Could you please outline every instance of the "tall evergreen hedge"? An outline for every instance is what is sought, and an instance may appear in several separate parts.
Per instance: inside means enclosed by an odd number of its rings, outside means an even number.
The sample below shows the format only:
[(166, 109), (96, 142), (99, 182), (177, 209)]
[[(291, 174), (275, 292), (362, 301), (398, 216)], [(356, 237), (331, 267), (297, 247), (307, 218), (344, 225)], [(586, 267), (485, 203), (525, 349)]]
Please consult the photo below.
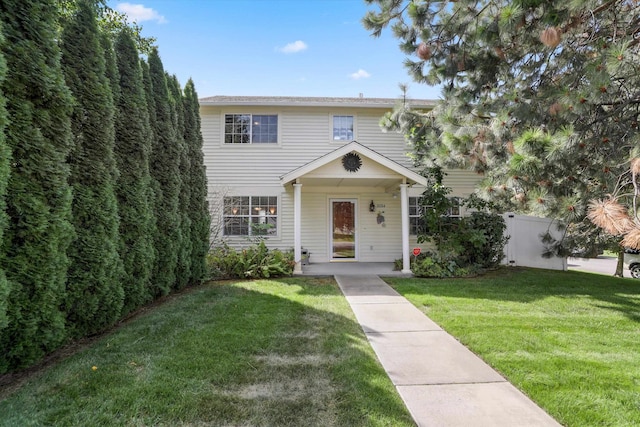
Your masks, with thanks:
[(121, 31), (118, 36), (115, 45), (116, 59), (119, 76), (119, 95), (116, 99), (117, 110), (115, 123), (116, 137), (115, 153), (120, 174), (117, 185), (117, 192), (120, 220), (121, 247), (120, 252), (124, 265), (125, 274), (123, 280), (125, 295), (123, 313), (127, 313), (152, 300), (153, 296), (150, 280), (155, 258), (154, 245), (155, 228), (149, 159), (151, 148), (151, 133), (141, 65), (135, 43), (128, 31)]
[(68, 161), (71, 167), (70, 182), (73, 188), (72, 219), (75, 229), (75, 238), (69, 249), (70, 268), (68, 272), (66, 309), (69, 327), (74, 336), (83, 336), (95, 333), (114, 323), (120, 316), (124, 297), (122, 285), (122, 264), (118, 253), (119, 233), (119, 221), (115, 190), (115, 183), (118, 175), (114, 157), (114, 109), (110, 83), (106, 73), (105, 57), (101, 42), (94, 10), (86, 1), (80, 1), (76, 13), (64, 26), (61, 40), (62, 64), (67, 84), (75, 98), (71, 122), (74, 141), (74, 146)]
[(176, 77), (166, 75), (156, 48), (149, 52), (148, 63), (140, 58), (131, 28), (124, 22), (115, 40), (112, 32), (100, 32), (94, 0), (0, 0), (0, 374), (29, 366), (70, 339), (98, 333), (128, 313), (177, 288), (200, 282), (204, 278), (209, 226), (198, 100), (191, 80), (183, 92)]
[[(7, 183), (9, 175), (9, 161), (10, 151), (4, 133), (7, 121), (7, 116), (5, 107), (6, 101), (3, 92), (0, 90), (0, 242), (2, 239), (4, 230), (7, 225), (6, 206), (5, 198), (7, 189)], [(2, 265), (4, 264), (0, 261), (0, 335), (8, 323), (7, 310), (7, 306), (9, 291), (9, 286)], [(6, 72), (6, 63), (2, 54), (0, 52), (0, 88)], [(0, 24), (0, 46), (4, 46), (4, 38), (2, 35), (2, 27)], [(0, 259), (5, 255), (0, 251)]]
[[(101, 31), (99, 35), (101, 47), (104, 53), (105, 65), (105, 72), (109, 83), (115, 110), (116, 99), (117, 100), (120, 94), (120, 79), (117, 64), (115, 48), (110, 35)], [(116, 114), (114, 109), (114, 115)]]
[(178, 249), (178, 260), (176, 268), (176, 282), (175, 286), (178, 290), (190, 284), (192, 259), (191, 258), (193, 243), (191, 239), (191, 219), (188, 213), (189, 209), (190, 190), (188, 175), (191, 167), (184, 139), (185, 131), (185, 115), (182, 91), (176, 76), (171, 76), (167, 75), (167, 81), (170, 94), (172, 111), (173, 111), (176, 142), (179, 148), (180, 156), (179, 160), (180, 184), (178, 212), (180, 224), (180, 232), (181, 238)]
[(152, 120), (153, 130), (153, 140), (150, 165), (151, 175), (155, 182), (155, 209), (157, 230), (155, 238), (155, 246), (158, 251), (153, 276), (153, 283), (158, 295), (165, 295), (176, 285), (176, 270), (181, 239), (179, 207), (179, 193), (181, 188), (180, 167), (181, 148), (177, 140), (172, 118), (171, 100), (163, 66), (157, 50), (153, 49), (148, 58), (150, 80), (154, 105), (155, 121)]
[(68, 261), (66, 253), (73, 234), (71, 222), (71, 191), (68, 183), (69, 169), (65, 161), (72, 145), (70, 126), (72, 98), (65, 84), (60, 64), (60, 52), (57, 43), (57, 2), (53, 0), (2, 0), (0, 4), (0, 14), (6, 39), (3, 51), (7, 65), (7, 75), (1, 87), (7, 101), (8, 122), (6, 129), (7, 143), (12, 151), (11, 166), (7, 189), (7, 211), (9, 221), (2, 240), (2, 267), (10, 284), (8, 300), (8, 326), (0, 332), (0, 372), (28, 365), (59, 346), (66, 338), (64, 313), (61, 308), (65, 300), (65, 286)]
[(198, 98), (193, 81), (189, 79), (184, 89), (184, 99), (185, 131), (184, 135), (185, 145), (190, 165), (185, 178), (190, 191), (188, 205), (188, 215), (191, 221), (190, 239), (192, 244), (191, 260), (191, 280), (193, 284), (200, 283), (206, 276), (206, 258), (209, 248), (210, 217), (207, 199), (207, 180), (202, 149), (203, 143)]

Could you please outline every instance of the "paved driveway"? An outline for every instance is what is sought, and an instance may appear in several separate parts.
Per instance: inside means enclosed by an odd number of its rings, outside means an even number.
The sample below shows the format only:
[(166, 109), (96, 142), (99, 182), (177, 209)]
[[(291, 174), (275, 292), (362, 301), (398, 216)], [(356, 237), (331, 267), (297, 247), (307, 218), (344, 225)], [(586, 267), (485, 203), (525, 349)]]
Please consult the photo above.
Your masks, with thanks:
[[(568, 266), (569, 270), (581, 271), (607, 275), (611, 276), (615, 273), (617, 258), (615, 257), (601, 255), (596, 258), (568, 258)], [(623, 273), (623, 277), (630, 278), (629, 270), (625, 267)]]

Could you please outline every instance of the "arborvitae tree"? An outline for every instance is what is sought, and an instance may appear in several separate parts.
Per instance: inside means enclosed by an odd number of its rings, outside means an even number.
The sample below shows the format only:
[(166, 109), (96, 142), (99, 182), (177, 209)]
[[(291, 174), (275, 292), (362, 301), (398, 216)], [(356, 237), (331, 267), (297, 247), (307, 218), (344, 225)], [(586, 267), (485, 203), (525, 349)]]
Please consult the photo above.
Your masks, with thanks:
[[(443, 84), (442, 101), (432, 114), (414, 114), (401, 110), (387, 118), (387, 125), (399, 127), (414, 143), (417, 156), (428, 162), (435, 158), (443, 165), (468, 167), (486, 175), (480, 192), (513, 210), (558, 218), (569, 224), (583, 224), (591, 203), (592, 221), (615, 210), (618, 221), (611, 217), (611, 234), (628, 236), (623, 245), (640, 247), (640, 218), (638, 212), (640, 165), (640, 39), (640, 2), (630, 0), (614, 1), (465, 0), (453, 1), (366, 0), (379, 6), (379, 12), (369, 11), (363, 23), (377, 35), (390, 23), (405, 53), (418, 56), (405, 62), (416, 82)], [(587, 227), (573, 227), (582, 233)], [(591, 225), (592, 234), (600, 231)]]
[(207, 200), (207, 180), (202, 151), (203, 140), (201, 132), (201, 127), (198, 98), (193, 81), (189, 79), (184, 89), (185, 134), (184, 135), (185, 144), (190, 166), (186, 178), (190, 192), (188, 212), (191, 222), (190, 240), (193, 245), (191, 255), (191, 281), (195, 284), (200, 283), (206, 276), (206, 256), (209, 246), (209, 238), (210, 218)]
[(176, 76), (171, 76), (167, 75), (167, 81), (171, 99), (172, 116), (176, 139), (180, 152), (180, 159), (179, 168), (181, 179), (181, 183), (179, 195), (179, 207), (180, 233), (181, 238), (178, 249), (178, 259), (176, 271), (176, 280), (175, 287), (179, 289), (185, 287), (190, 283), (191, 271), (191, 254), (193, 245), (190, 234), (191, 230), (191, 219), (189, 215), (189, 204), (191, 188), (189, 187), (188, 176), (190, 169), (190, 159), (187, 152), (184, 138), (185, 126), (185, 116), (182, 91)]
[[(7, 116), (5, 108), (5, 101), (4, 94), (0, 90), (0, 241), (2, 241), (4, 230), (7, 225), (6, 206), (5, 198), (9, 173), (9, 163), (10, 151), (6, 141), (4, 132), (7, 121)], [(9, 288), (3, 268), (3, 262), (0, 260), (0, 333), (8, 325), (7, 310), (7, 304), (9, 292)], [(0, 88), (6, 72), (6, 65), (2, 53), (0, 53)], [(2, 25), (0, 25), (0, 46), (4, 47), (4, 38), (2, 35)], [(0, 258), (4, 257), (4, 253), (0, 253)]]
[(150, 74), (149, 65), (146, 61), (140, 59), (140, 65), (142, 72), (144, 90), (149, 120), (149, 124), (152, 141), (152, 150), (153, 148), (153, 142), (155, 139), (154, 133), (156, 128), (156, 124), (155, 101), (153, 94), (153, 87)]
[(119, 97), (120, 91), (120, 79), (117, 66), (115, 48), (109, 35), (102, 32), (100, 32), (100, 43), (104, 52), (106, 76), (110, 85), (112, 97), (114, 104)]
[(153, 224), (153, 233), (152, 237), (154, 254), (153, 256), (154, 264), (151, 273), (151, 296), (155, 297), (162, 294), (162, 292), (153, 280), (157, 261), (159, 254), (158, 248), (156, 246), (156, 240), (158, 232), (158, 219), (155, 211), (158, 198), (156, 195), (161, 193), (161, 189), (158, 181), (154, 179), (151, 173), (151, 164), (152, 160), (151, 156), (154, 149), (155, 140), (156, 120), (155, 103), (152, 79), (150, 73), (149, 64), (144, 59), (140, 58), (140, 66), (142, 73), (143, 84), (148, 116), (150, 141), (149, 161), (150, 185), (148, 191), (148, 199), (152, 210)]
[(8, 326), (0, 333), (0, 372), (28, 365), (59, 346), (66, 339), (65, 326), (65, 315), (61, 308), (65, 300), (65, 285), (68, 265), (67, 250), (73, 235), (73, 228), (70, 222), (71, 208), (71, 192), (68, 182), (69, 170), (66, 159), (72, 144), (70, 122), (72, 99), (61, 71), (57, 29), (57, 2), (50, 0), (5, 0), (0, 3), (0, 14), (6, 39), (3, 51), (7, 65), (7, 75), (1, 87), (7, 101), (8, 121), (6, 131), (7, 142), (12, 151), (10, 174), (7, 189), (7, 211), (9, 222), (3, 237), (1, 251), (4, 255), (1, 261), (10, 285), (8, 304)]
[(79, 337), (95, 333), (112, 324), (120, 317), (124, 295), (122, 284), (122, 264), (118, 253), (119, 233), (119, 220), (115, 189), (117, 174), (114, 157), (114, 109), (110, 83), (106, 75), (105, 58), (93, 9), (87, 2), (81, 1), (75, 14), (64, 26), (61, 40), (62, 64), (67, 84), (75, 98), (71, 124), (75, 144), (68, 160), (71, 168), (70, 182), (73, 189), (72, 216), (76, 237), (68, 251), (70, 263), (68, 274), (66, 307), (69, 330)]
[(180, 146), (177, 142), (176, 134), (172, 122), (171, 102), (165, 74), (157, 49), (153, 49), (149, 57), (149, 71), (155, 110), (155, 117), (150, 167), (151, 175), (155, 182), (155, 210), (157, 231), (155, 241), (155, 247), (158, 252), (153, 275), (153, 283), (160, 295), (168, 293), (176, 282), (176, 269), (181, 238), (180, 229), (179, 196), (181, 187), (180, 170)]
[(119, 34), (115, 44), (119, 79), (119, 95), (116, 99), (116, 142), (115, 151), (118, 168), (120, 173), (117, 185), (117, 192), (120, 220), (121, 247), (120, 252), (124, 264), (125, 274), (123, 281), (125, 296), (123, 313), (128, 313), (153, 299), (154, 293), (151, 288), (150, 280), (155, 258), (154, 246), (155, 224), (151, 194), (151, 179), (149, 169), (149, 159), (151, 148), (151, 132), (139, 56), (134, 41), (126, 29)]

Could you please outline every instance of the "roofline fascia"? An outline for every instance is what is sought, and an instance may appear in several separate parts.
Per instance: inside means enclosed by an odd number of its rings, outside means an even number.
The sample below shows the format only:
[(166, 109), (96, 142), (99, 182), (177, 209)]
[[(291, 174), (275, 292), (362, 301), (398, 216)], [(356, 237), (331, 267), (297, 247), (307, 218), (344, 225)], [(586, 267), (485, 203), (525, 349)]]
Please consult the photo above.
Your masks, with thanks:
[[(303, 100), (299, 102), (286, 102), (271, 100), (258, 101), (254, 100), (208, 101), (202, 99), (198, 101), (201, 106), (236, 107), (244, 106), (255, 107), (337, 107), (356, 108), (387, 109), (395, 107), (400, 100), (396, 100), (390, 99), (389, 102), (369, 103), (355, 100), (353, 101), (315, 101)], [(426, 108), (433, 109), (436, 105), (437, 101), (427, 100), (427, 103), (423, 102), (413, 102), (409, 99), (408, 103), (414, 108)]]
[(281, 184), (285, 185), (302, 177), (308, 173), (319, 168), (348, 153), (354, 151), (372, 159), (379, 164), (392, 170), (400, 175), (413, 181), (420, 185), (427, 186), (428, 184), (425, 178), (417, 173), (410, 170), (400, 164), (369, 148), (355, 141), (353, 141), (306, 164), (280, 177)]

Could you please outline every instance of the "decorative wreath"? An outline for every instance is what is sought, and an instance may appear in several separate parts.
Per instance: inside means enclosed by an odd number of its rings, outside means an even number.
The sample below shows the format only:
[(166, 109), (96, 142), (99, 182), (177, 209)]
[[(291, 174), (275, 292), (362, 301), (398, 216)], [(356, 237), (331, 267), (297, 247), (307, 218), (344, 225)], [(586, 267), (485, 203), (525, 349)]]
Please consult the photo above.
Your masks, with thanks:
[(344, 169), (350, 172), (357, 172), (362, 165), (362, 161), (358, 154), (352, 152), (347, 154), (342, 157), (342, 162)]

